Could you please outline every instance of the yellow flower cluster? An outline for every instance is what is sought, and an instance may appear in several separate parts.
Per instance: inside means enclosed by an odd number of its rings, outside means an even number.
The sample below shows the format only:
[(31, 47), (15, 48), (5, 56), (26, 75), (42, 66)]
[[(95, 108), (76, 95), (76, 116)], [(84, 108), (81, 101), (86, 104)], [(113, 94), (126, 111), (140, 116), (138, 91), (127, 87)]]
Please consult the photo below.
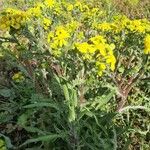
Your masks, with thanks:
[(150, 54), (150, 34), (146, 35), (146, 36), (144, 40), (144, 44), (145, 46), (144, 53), (146, 54)]
[(52, 53), (56, 56), (59, 56), (61, 53), (62, 52), (57, 49), (61, 48), (62, 48), (62, 47), (67, 45), (68, 41), (68, 40), (70, 36), (69, 32), (66, 30), (65, 29), (63, 26), (59, 26), (55, 28), (55, 31), (53, 31), (49, 32), (48, 37), (48, 43), (49, 43), (51, 48), (53, 49)]
[(36, 16), (34, 17), (39, 17), (41, 14), (42, 13), (40, 5), (37, 5), (39, 6), (29, 8), (26, 13), (31, 17)]
[(112, 22), (104, 22), (97, 25), (97, 29), (100, 29), (102, 31), (111, 32), (118, 33), (122, 31), (124, 31), (126, 33), (132, 32), (143, 33), (150, 31), (150, 22), (148, 20), (144, 19), (136, 19), (132, 20), (128, 18), (125, 16), (118, 16), (118, 18), (117, 18)]
[(109, 68), (111, 68), (112, 72), (115, 68), (115, 65), (116, 61), (115, 57), (113, 53), (115, 46), (114, 44), (108, 44), (106, 40), (103, 36), (98, 35), (98, 36), (93, 37), (89, 39), (89, 43), (85, 42), (81, 43), (75, 43), (76, 47), (82, 55), (83, 57), (83, 59), (85, 59), (89, 61), (96, 62), (96, 66), (98, 69), (98, 74), (101, 76), (104, 70), (109, 66)]
[(36, 17), (41, 20), (42, 23), (41, 24), (46, 31), (51, 24), (53, 22), (48, 18), (43, 15), (42, 14), (42, 10), (45, 6), (46, 8), (46, 1), (43, 5), (43, 3), (36, 3), (38, 4), (24, 11), (18, 9), (8, 8), (1, 12), (0, 17), (0, 22), (1, 22), (0, 26), (0, 30), (7, 31), (9, 31), (11, 27), (15, 28), (16, 29), (20, 29), (22, 25), (23, 26), (26, 23), (33, 18), (33, 20), (35, 16)]
[(16, 82), (21, 82), (25, 80), (24, 76), (23, 76), (22, 72), (17, 72), (19, 73), (15, 73), (12, 77), (12, 79)]
[[(91, 25), (96, 23), (97, 21), (95, 18), (94, 20), (92, 19), (100, 16), (102, 12), (99, 7), (95, 4), (94, 6), (91, 1), (88, 2), (84, 0), (80, 1), (76, 0), (72, 1), (61, 0), (63, 1), (55, 0), (40, 0), (36, 3), (37, 2), (32, 2), (33, 6), (31, 7), (26, 7), (29, 8), (23, 11), (18, 9), (11, 9), (11, 14), (12, 21), (13, 23), (8, 22), (10, 16), (7, 17), (6, 15), (0, 17), (0, 21), (2, 22), (0, 30), (1, 29), (9, 31), (10, 26), (12, 26), (16, 28), (17, 29), (19, 29), (26, 20), (27, 18), (31, 20), (33, 17), (34, 19), (33, 20), (35, 23), (35, 18), (43, 20), (43, 25), (45, 30), (47, 30), (53, 20), (52, 19), (48, 20), (42, 18), (50, 18), (55, 16), (55, 20), (59, 19), (63, 19), (61, 20), (67, 23), (65, 24), (72, 22), (80, 22), (87, 20), (87, 23), (91, 24)], [(19, 22), (15, 19), (19, 17), (13, 15), (13, 14), (20, 15), (22, 19), (19, 20)], [(6, 11), (3, 12), (6, 13)], [(33, 25), (35, 24), (34, 22)], [(67, 16), (66, 14), (67, 12)]]
[[(106, 32), (108, 32), (112, 35), (116, 42), (119, 41), (120, 43), (118, 44), (122, 45), (124, 41), (122, 41), (122, 34), (117, 34), (120, 33), (124, 33), (124, 40), (127, 36), (128, 39), (130, 35), (137, 34), (141, 37), (143, 37), (143, 35), (145, 35), (147, 36), (144, 39), (144, 43), (145, 47), (144, 50), (144, 54), (148, 54), (150, 51), (150, 36), (149, 34), (147, 35), (146, 34), (150, 32), (150, 21), (149, 21), (146, 19), (136, 19), (132, 20), (128, 18), (125, 16), (119, 16), (112, 22), (104, 22), (100, 24), (98, 24), (96, 28), (101, 31), (102, 34), (106, 34)], [(138, 45), (140, 43), (139, 41)]]
[[(42, 0), (37, 3), (33, 3), (33, 6), (28, 8), (27, 10), (23, 11), (17, 10), (23, 12), (27, 19), (24, 20), (24, 24), (29, 19), (33, 24), (29, 23), (30, 27), (29, 29), (33, 30), (40, 25), (45, 29), (44, 31), (46, 35), (48, 34), (47, 39), (50, 46), (49, 52), (56, 56), (61, 56), (62, 52), (74, 49), (76, 47), (83, 54), (83, 58), (91, 61), (96, 61), (95, 64), (99, 71), (99, 75), (108, 67), (114, 70), (116, 61), (113, 52), (114, 47), (113, 44), (108, 45), (106, 39), (101, 36), (96, 36), (89, 39), (89, 41), (92, 43), (82, 42), (87, 40), (86, 37), (86, 30), (90, 30), (90, 27), (97, 24), (98, 20), (102, 13), (97, 2), (93, 5), (92, 1), (87, 2), (86, 0), (79, 1), (77, 0), (71, 1), (61, 0), (63, 1), (55, 0)], [(20, 21), (18, 30), (22, 24)], [(52, 31), (48, 32), (49, 28)], [(96, 60), (94, 58), (96, 54)], [(15, 80), (15, 75), (14, 78)]]
[(10, 29), (10, 27), (12, 27), (16, 29), (19, 29), (23, 24), (24, 26), (24, 23), (28, 20), (28, 16), (26, 12), (24, 11), (19, 10), (10, 8), (7, 8), (3, 13), (5, 14), (1, 16), (0, 19), (0, 30), (9, 31)]
[[(101, 19), (105, 13), (100, 7), (99, 2), (91, 0), (87, 1), (88, 0), (75, 0), (71, 1), (61, 0), (38, 0), (38, 2), (30, 2), (34, 5), (29, 5), (26, 10), (8, 9), (4, 10), (4, 14), (5, 15), (1, 14), (0, 21), (0, 29), (7, 31), (9, 31), (11, 27), (18, 29), (22, 27), (26, 22), (29, 30), (35, 35), (39, 29), (43, 29), (41, 33), (43, 34), (43, 42), (48, 41), (49, 45), (49, 51), (53, 56), (60, 57), (63, 52), (67, 53), (67, 52), (76, 48), (82, 54), (82, 58), (90, 62), (94, 62), (100, 76), (108, 68), (113, 71), (115, 68), (116, 59), (114, 55), (114, 49), (119, 50), (127, 43), (126, 38), (130, 39), (129, 35), (133, 35), (136, 34), (141, 35), (139, 39), (145, 35), (144, 44), (145, 46), (144, 53), (148, 54), (150, 50), (150, 44), (149, 40), (150, 36), (145, 34), (150, 33), (150, 22), (145, 19), (130, 19), (125, 16), (115, 16), (111, 22), (105, 22), (100, 23)], [(143, 45), (138, 40), (137, 43)], [(134, 43), (129, 42), (133, 45)]]

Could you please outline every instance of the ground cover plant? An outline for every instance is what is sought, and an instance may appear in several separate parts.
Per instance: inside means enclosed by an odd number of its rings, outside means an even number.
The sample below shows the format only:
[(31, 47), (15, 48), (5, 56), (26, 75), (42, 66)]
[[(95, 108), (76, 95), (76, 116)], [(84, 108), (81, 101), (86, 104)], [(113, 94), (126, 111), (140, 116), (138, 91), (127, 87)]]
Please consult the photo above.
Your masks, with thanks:
[[(91, 0), (72, 1), (62, 0), (37, 0), (36, 2), (31, 0), (11, 0), (2, 2), (0, 17), (0, 120), (0, 150), (10, 149), (41, 150), (96, 150), (135, 150), (148, 150), (150, 142), (150, 121), (149, 123), (150, 100), (150, 63), (149, 59), (150, 49), (150, 23), (148, 15), (143, 17), (132, 15), (127, 15), (127, 12), (118, 10), (122, 5), (119, 1), (103, 0), (99, 1)], [(133, 3), (138, 5), (139, 1), (129, 4), (129, 10)], [(147, 7), (146, 11), (150, 8)]]

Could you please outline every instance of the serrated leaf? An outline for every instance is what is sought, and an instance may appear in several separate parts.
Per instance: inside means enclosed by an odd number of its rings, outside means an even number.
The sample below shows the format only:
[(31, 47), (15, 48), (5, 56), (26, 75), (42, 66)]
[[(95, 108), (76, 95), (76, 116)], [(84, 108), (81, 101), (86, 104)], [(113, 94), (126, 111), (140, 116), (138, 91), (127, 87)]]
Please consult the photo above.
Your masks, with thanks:
[(28, 117), (29, 116), (25, 113), (23, 114), (20, 116), (19, 116), (17, 124), (21, 126), (25, 126), (27, 122)]
[(67, 85), (63, 85), (63, 90), (66, 101), (69, 101), (70, 98), (68, 89)]
[(96, 108), (96, 110), (100, 108), (102, 106), (108, 103), (109, 101), (113, 96), (115, 92), (116, 91), (111, 91), (109, 94), (104, 96), (100, 101)]
[(26, 131), (34, 133), (39, 133), (40, 134), (45, 135), (45, 132), (35, 127), (26, 126), (24, 127), (23, 127)]

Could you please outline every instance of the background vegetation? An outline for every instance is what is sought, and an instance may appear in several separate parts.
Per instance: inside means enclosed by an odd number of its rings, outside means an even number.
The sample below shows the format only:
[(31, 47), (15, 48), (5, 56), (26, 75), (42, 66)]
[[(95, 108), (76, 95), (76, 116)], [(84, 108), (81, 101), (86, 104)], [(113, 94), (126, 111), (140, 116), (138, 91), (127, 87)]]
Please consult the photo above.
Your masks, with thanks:
[[(105, 0), (97, 1), (93, 0), (77, 2), (75, 1), (58, 1), (54, 4), (49, 2), (45, 4), (41, 1), (44, 6), (39, 3), (35, 3), (31, 0), (13, 0), (9, 1), (0, 1), (1, 21), (1, 25), (3, 17), (9, 15), (9, 10), (5, 12), (5, 9), (12, 8), (21, 11), (29, 10), (30, 17), (28, 23), (24, 23), (20, 25), (21, 19), (19, 22), (19, 26), (12, 24), (7, 28), (7, 32), (0, 27), (0, 150), (10, 149), (35, 150), (85, 150), (149, 150), (150, 140), (150, 114), (150, 69), (149, 52), (145, 52), (144, 46), (144, 39), (150, 32), (149, 28), (150, 10), (150, 4), (148, 0)], [(104, 61), (102, 55), (102, 51), (88, 54), (87, 51), (96, 45), (97, 41), (104, 46), (104, 50), (108, 51)], [(42, 14), (38, 10), (37, 4), (39, 4)], [(60, 32), (62, 36), (61, 39), (57, 39)], [(87, 13), (87, 7), (89, 7), (91, 12)], [(137, 22), (134, 20), (138, 20), (136, 26), (130, 26)], [(15, 15), (20, 13), (11, 10)], [(114, 28), (117, 26), (121, 28)], [(74, 21), (72, 24), (69, 22)]]

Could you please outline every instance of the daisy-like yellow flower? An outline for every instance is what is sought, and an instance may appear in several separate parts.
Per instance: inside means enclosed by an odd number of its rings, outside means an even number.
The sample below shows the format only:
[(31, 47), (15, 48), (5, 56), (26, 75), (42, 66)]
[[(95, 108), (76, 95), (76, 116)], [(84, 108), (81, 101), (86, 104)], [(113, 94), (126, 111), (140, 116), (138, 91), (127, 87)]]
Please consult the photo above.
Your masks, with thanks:
[(48, 35), (48, 40), (47, 38), (49, 45), (50, 43), (50, 46), (52, 50), (51, 52), (56, 56), (60, 56), (61, 52), (62, 53), (61, 49), (62, 47), (67, 45), (68, 44), (68, 40), (70, 36), (69, 32), (65, 30), (66, 29), (62, 26), (57, 26), (59, 27), (56, 27), (55, 31), (51, 31)]
[(52, 48), (61, 48), (63, 46), (67, 45), (68, 41), (67, 43), (67, 39), (68, 39), (70, 35), (69, 34), (65, 29), (64, 27), (60, 26), (58, 26), (55, 31), (56, 32), (50, 32), (48, 35), (48, 43), (50, 43)]
[(44, 3), (46, 6), (50, 8), (54, 6), (55, 2), (55, 0), (45, 0)]
[(63, 46), (67, 45), (67, 39), (69, 38), (69, 34), (65, 29), (64, 27), (60, 26), (56, 28), (55, 36), (56, 35), (54, 38), (54, 41), (58, 41), (56, 42), (59, 47), (63, 47), (61, 46), (65, 45)]

